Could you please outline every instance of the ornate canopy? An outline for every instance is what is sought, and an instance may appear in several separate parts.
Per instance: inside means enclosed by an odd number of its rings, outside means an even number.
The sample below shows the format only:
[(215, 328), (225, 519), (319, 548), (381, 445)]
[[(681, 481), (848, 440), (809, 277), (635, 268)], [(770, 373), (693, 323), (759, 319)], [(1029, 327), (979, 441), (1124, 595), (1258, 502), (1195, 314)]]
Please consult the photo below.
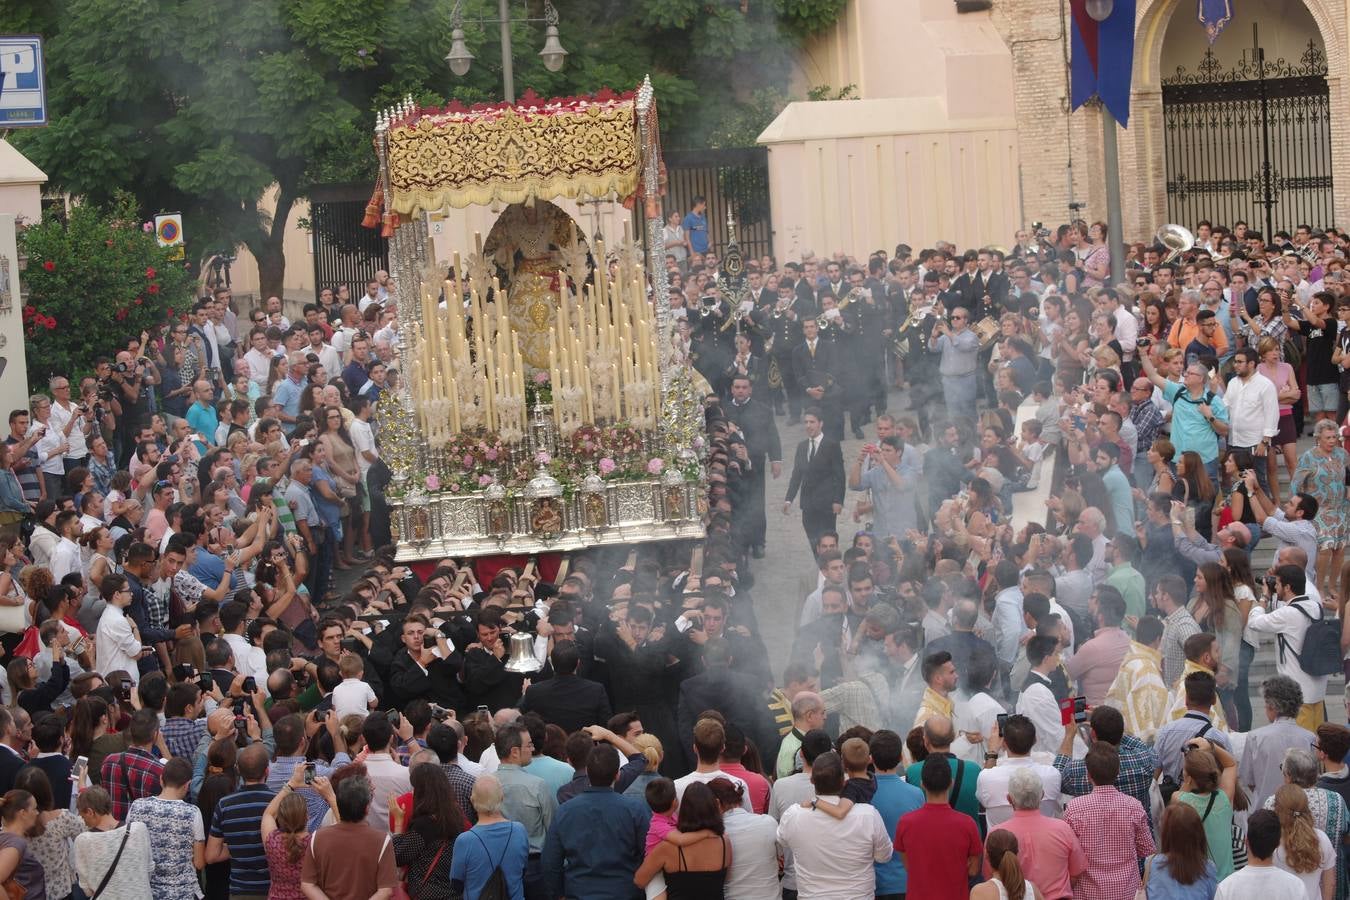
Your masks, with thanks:
[(389, 123), (387, 151), (388, 207), (403, 217), (419, 212), (493, 203), (521, 203), (531, 199), (602, 197), (613, 192), (625, 199), (637, 189), (642, 156), (634, 94), (604, 91), (594, 96), (544, 100), (528, 92), (518, 103), (464, 107), (455, 105), (442, 109), (415, 109)]

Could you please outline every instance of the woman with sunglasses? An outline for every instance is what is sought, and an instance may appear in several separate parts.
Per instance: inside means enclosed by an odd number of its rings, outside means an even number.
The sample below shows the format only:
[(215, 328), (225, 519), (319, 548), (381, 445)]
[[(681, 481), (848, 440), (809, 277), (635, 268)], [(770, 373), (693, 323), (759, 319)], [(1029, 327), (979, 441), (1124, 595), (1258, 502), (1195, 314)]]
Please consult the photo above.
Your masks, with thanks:
[(337, 493), (344, 501), (344, 512), (342, 516), (343, 540), (340, 549), (339, 563), (346, 566), (357, 566), (361, 561), (354, 552), (354, 542), (357, 529), (361, 527), (360, 500), (360, 476), (355, 448), (344, 422), (341, 410), (334, 406), (328, 406), (316, 411), (316, 424), (319, 432), (318, 441), (325, 448), (327, 460), (326, 471), (333, 476)]

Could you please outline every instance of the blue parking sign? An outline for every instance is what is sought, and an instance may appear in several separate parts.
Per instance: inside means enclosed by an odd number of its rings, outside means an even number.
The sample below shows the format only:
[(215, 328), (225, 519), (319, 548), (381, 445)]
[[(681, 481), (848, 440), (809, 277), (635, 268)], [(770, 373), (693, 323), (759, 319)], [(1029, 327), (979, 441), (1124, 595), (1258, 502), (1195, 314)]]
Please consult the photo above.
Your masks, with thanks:
[(47, 116), (43, 62), (42, 38), (34, 35), (0, 35), (0, 127), (16, 127), (39, 126), (47, 124)]

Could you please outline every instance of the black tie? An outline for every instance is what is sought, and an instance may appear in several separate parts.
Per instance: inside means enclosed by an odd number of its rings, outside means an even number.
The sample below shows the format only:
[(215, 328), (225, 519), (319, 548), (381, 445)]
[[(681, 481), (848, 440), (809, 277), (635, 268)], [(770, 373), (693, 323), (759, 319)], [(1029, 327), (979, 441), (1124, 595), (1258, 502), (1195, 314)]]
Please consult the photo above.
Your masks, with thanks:
[(808, 455), (807, 460), (808, 464), (813, 460), (816, 448), (814, 437), (808, 440)]

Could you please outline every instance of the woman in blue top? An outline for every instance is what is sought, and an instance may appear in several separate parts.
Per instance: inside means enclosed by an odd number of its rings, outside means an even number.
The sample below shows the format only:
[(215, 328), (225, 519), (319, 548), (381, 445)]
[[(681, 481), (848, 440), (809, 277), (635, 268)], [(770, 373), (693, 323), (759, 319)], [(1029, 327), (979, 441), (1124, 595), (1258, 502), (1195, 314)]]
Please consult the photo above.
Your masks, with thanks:
[(1144, 874), (1146, 897), (1150, 900), (1213, 900), (1217, 887), (1216, 869), (1210, 855), (1200, 816), (1191, 805), (1181, 803), (1173, 803), (1165, 809), (1161, 822), (1159, 852), (1148, 859)]
[(524, 900), (524, 872), (528, 856), (528, 837), (523, 824), (502, 817), (503, 791), (500, 783), (494, 775), (486, 774), (478, 777), (472, 790), (471, 801), (478, 815), (478, 822), (471, 830), (460, 833), (454, 842), (450, 877), (452, 886), (463, 893), (465, 900), (476, 900), (496, 871), (500, 869), (508, 896), (513, 900)]

